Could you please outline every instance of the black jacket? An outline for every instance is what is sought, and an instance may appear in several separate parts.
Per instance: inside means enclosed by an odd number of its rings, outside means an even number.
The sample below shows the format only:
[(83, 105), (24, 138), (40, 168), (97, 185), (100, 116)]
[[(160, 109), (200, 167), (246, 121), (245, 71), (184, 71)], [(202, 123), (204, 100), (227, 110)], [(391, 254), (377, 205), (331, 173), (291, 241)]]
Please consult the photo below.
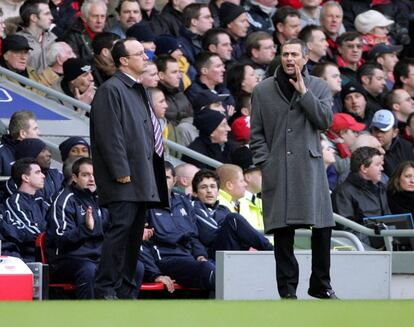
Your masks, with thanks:
[(384, 185), (380, 182), (376, 185), (371, 182), (364, 179), (357, 173), (350, 173), (345, 181), (341, 184), (337, 186), (332, 195), (333, 205), (334, 212), (339, 214), (360, 224), (363, 224), (363, 217), (371, 217), (391, 214), (391, 212), (388, 205), (386, 191)]
[[(231, 143), (227, 142), (222, 146), (216, 143), (212, 143), (209, 137), (201, 135), (195, 139), (189, 146), (190, 149), (205, 155), (215, 160), (219, 161), (223, 163), (231, 163), (231, 154), (234, 149)], [(212, 169), (209, 165), (199, 162), (199, 161), (184, 155), (182, 158), (183, 161), (193, 164), (199, 168), (207, 168)]]
[(390, 148), (386, 152), (384, 158), (384, 171), (386, 175), (390, 177), (396, 168), (401, 162), (406, 161), (414, 161), (413, 147), (412, 143), (398, 136), (396, 136), (392, 141)]
[(0, 175), (3, 176), (10, 176), (11, 174), (11, 167), (15, 160), (15, 147), (18, 143), (20, 141), (16, 140), (13, 140), (9, 134), (6, 134), (2, 136), (0, 148)]
[(186, 95), (177, 88), (171, 88), (167, 86), (160, 81), (158, 86), (163, 92), (165, 96), (168, 107), (165, 116), (169, 122), (170, 122), (174, 125), (178, 125), (182, 119), (193, 116), (193, 109), (191, 104)]
[(179, 36), (179, 30), (180, 28), (183, 24), (183, 17), (182, 13), (173, 8), (173, 7), (169, 1), (164, 7), (160, 15), (164, 22), (164, 23), (168, 30), (168, 34), (177, 37)]
[[(154, 150), (154, 139), (153, 128), (150, 115), (149, 101), (145, 89), (122, 72), (118, 72), (99, 87), (93, 101), (90, 117), (90, 132), (94, 171), (98, 189), (99, 199), (102, 205), (122, 201), (146, 202), (150, 205), (168, 207), (168, 196), (165, 175), (164, 160), (157, 155)], [(131, 176), (131, 182), (126, 184), (117, 183), (116, 179), (124, 176)]]
[(77, 58), (82, 58), (91, 64), (93, 61), (93, 56), (92, 41), (85, 28), (83, 25), (82, 18), (78, 17), (71, 26), (62, 37), (62, 40), (69, 44), (72, 48)]

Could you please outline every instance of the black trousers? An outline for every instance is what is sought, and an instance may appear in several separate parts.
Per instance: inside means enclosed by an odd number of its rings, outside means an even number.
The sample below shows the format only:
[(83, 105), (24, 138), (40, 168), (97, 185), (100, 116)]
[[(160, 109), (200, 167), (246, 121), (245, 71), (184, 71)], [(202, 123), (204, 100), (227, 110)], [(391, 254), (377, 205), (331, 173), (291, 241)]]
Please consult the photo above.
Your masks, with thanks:
[(145, 203), (139, 202), (115, 202), (108, 205), (110, 217), (110, 223), (109, 230), (106, 232), (102, 248), (102, 253), (96, 276), (95, 287), (95, 294), (96, 298), (102, 298), (105, 296), (116, 296), (123, 299), (132, 299), (137, 297), (138, 287), (135, 281), (138, 256), (144, 228), (146, 207)]
[[(294, 243), (295, 227), (287, 227), (285, 228), (279, 228), (274, 230), (274, 251), (276, 263), (276, 276), (279, 295), (283, 298), (289, 294), (295, 296), (299, 278), (299, 266), (294, 254)], [(311, 246), (312, 252), (312, 270), (309, 285), (309, 289), (315, 292), (329, 290), (332, 288), (330, 282), (330, 246), (332, 227), (326, 228), (312, 228)]]

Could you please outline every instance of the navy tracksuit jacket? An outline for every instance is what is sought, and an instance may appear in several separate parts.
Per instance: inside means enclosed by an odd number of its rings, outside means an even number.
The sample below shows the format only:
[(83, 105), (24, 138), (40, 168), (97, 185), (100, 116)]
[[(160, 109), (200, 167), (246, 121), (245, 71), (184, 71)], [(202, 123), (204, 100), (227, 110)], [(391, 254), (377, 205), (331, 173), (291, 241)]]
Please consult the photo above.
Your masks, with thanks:
[[(61, 190), (52, 204), (47, 216), (47, 243), (49, 250), (49, 259), (52, 263), (62, 258), (72, 258), (89, 260), (94, 262), (98, 262), (101, 254), (101, 248), (105, 230), (108, 224), (109, 218), (108, 210), (99, 207), (96, 194), (86, 190), (82, 190), (72, 185), (70, 185)], [(85, 223), (86, 211), (88, 207), (92, 208), (94, 220), (94, 230), (89, 230)]]
[[(15, 245), (15, 250), (25, 262), (31, 262), (35, 261), (35, 241), (38, 235), (46, 230), (46, 221), (45, 217), (49, 206), (44, 202), (42, 198), (21, 192), (16, 192), (5, 201), (4, 210), (0, 224), (0, 232), (7, 241)], [(8, 254), (6, 250), (4, 254)]]

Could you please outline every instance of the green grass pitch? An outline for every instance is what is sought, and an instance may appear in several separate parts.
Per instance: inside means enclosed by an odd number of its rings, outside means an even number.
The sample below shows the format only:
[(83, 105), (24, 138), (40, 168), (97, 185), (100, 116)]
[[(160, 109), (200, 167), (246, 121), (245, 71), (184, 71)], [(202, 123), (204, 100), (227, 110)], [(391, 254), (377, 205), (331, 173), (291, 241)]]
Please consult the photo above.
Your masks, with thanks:
[(204, 300), (144, 300), (140, 301), (54, 301), (32, 302), (0, 302), (0, 327), (29, 327), (33, 326), (50, 327), (127, 327), (131, 326), (148, 327), (214, 327), (218, 326), (229, 327), (294, 327), (298, 326), (309, 327), (315, 326), (320, 327), (380, 327), (384, 326), (397, 327), (414, 327), (414, 301), (323, 301), (319, 300), (293, 301), (226, 301)]

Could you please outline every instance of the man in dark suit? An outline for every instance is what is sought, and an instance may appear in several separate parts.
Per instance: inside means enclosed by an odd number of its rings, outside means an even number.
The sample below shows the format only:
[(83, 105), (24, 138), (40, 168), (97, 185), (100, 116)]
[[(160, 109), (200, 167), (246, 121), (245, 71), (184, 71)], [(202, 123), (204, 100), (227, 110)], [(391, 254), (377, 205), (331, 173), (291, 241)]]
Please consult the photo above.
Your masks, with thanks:
[(135, 298), (137, 289), (134, 279), (138, 254), (144, 226), (146, 208), (155, 206), (168, 207), (168, 197), (164, 169), (162, 137), (160, 127), (151, 107), (145, 90), (138, 79), (146, 64), (147, 59), (142, 44), (135, 40), (127, 39), (118, 41), (113, 47), (112, 56), (118, 70), (113, 77), (101, 85), (92, 103), (90, 133), (95, 175), (101, 204), (107, 206), (110, 214), (110, 227), (105, 236), (100, 264), (98, 268), (95, 286), (96, 297), (108, 299), (125, 298)]

